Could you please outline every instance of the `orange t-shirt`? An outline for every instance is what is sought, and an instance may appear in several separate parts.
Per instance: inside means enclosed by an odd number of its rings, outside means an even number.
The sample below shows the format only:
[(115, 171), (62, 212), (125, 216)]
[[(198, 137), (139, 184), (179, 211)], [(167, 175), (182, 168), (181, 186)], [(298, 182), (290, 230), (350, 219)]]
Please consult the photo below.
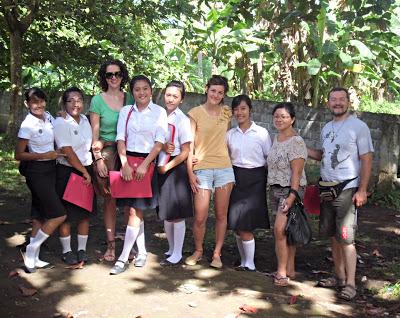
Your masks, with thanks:
[(232, 115), (231, 109), (227, 106), (221, 106), (221, 110), (219, 116), (212, 116), (207, 113), (203, 105), (201, 105), (191, 109), (188, 114), (196, 123), (196, 128), (194, 142), (195, 156), (199, 161), (193, 168), (193, 170), (227, 168), (232, 167), (226, 142), (226, 133), (229, 127), (231, 121)]

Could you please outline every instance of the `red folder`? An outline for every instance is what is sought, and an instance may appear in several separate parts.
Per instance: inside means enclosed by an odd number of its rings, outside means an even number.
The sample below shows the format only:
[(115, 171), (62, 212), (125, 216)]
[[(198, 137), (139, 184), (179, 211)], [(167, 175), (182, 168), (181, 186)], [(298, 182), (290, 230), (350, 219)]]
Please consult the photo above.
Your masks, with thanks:
[[(146, 174), (143, 179), (139, 181), (135, 180), (127, 181), (123, 180), (121, 173), (121, 171), (109, 171), (111, 194), (112, 198), (152, 198), (152, 193), (151, 182), (154, 171), (154, 163), (151, 163)], [(129, 156), (127, 157), (129, 165), (135, 170), (143, 162), (145, 158), (136, 157)]]
[(304, 206), (307, 213), (317, 215), (321, 214), (320, 213), (320, 199), (318, 186), (314, 185), (310, 185), (306, 187), (304, 196), (303, 201)]
[(71, 173), (66, 187), (63, 196), (63, 200), (67, 201), (84, 209), (90, 212), (93, 212), (93, 207), (94, 189), (92, 184), (88, 185), (84, 182), (84, 178), (74, 173)]
[[(170, 158), (170, 154), (163, 151), (161, 151), (158, 158), (158, 166), (164, 166), (169, 162)], [(175, 132), (176, 129), (174, 125), (170, 124), (168, 124), (168, 128), (169, 134), (170, 137), (168, 141), (173, 143), (174, 142)]]

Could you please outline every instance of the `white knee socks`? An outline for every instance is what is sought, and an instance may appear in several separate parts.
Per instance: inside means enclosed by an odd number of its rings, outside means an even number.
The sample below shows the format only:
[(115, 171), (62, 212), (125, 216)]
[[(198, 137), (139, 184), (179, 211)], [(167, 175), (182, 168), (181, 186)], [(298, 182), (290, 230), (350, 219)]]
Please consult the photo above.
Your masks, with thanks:
[(243, 267), (245, 266), (245, 258), (244, 251), (243, 247), (242, 240), (239, 235), (235, 235), (238, 249), (239, 251), (241, 261), (240, 266)]
[[(48, 265), (49, 265), (49, 263), (41, 260), (39, 258), (40, 250), (40, 246), (37, 250), (35, 257), (35, 267), (40, 268), (42, 268)], [(35, 237), (30, 237), (30, 244), (34, 238)]]
[(173, 251), (170, 257), (167, 258), (168, 261), (172, 263), (178, 263), (182, 258), (182, 250), (185, 236), (185, 232), (186, 228), (184, 219), (182, 221), (175, 223), (173, 223)]
[(71, 246), (71, 237), (70, 235), (65, 237), (60, 237), (59, 239), (62, 246), (62, 253), (64, 254), (68, 252), (72, 251)]
[(88, 235), (82, 235), (78, 234), (77, 236), (78, 246), (77, 250), (79, 251), (82, 250), (86, 251), (86, 247), (88, 238)]
[(145, 245), (145, 237), (144, 226), (144, 222), (143, 220), (140, 224), (140, 230), (137, 237), (136, 242), (138, 249), (138, 255), (147, 255), (147, 253)]
[(244, 266), (252, 270), (256, 269), (255, 268), (254, 260), (255, 248), (255, 241), (253, 238), (252, 240), (246, 241), (242, 241), (244, 254), (245, 258), (245, 262)]
[(134, 244), (137, 239), (140, 229), (140, 227), (133, 227), (128, 225), (126, 229), (126, 231), (124, 243), (122, 252), (116, 264), (121, 264), (122, 268), (123, 264), (127, 262), (129, 257), (129, 254)]
[(34, 268), (35, 266), (35, 260), (41, 245), (49, 236), (40, 229), (39, 230), (35, 237), (26, 248), (26, 250), (24, 262), (26, 267), (29, 268)]
[(165, 220), (164, 223), (164, 227), (168, 242), (169, 246), (169, 247), (168, 251), (164, 253), (165, 255), (170, 256), (172, 255), (174, 247), (174, 223)]

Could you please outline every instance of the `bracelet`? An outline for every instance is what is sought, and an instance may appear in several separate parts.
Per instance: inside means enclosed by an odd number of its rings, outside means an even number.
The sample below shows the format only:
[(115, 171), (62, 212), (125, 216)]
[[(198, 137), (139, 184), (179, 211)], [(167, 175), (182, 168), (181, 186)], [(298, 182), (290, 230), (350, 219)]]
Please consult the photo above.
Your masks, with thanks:
[(100, 160), (104, 160), (104, 158), (102, 157), (98, 157), (100, 158), (95, 159), (95, 163), (96, 162)]

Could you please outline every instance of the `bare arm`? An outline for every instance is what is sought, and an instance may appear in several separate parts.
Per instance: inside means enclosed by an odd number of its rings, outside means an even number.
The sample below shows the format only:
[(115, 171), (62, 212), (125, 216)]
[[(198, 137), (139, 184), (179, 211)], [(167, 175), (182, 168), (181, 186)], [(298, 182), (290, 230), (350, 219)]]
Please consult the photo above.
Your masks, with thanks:
[[(190, 144), (189, 151), (187, 159), (187, 169), (189, 180), (192, 190), (193, 193), (197, 193), (199, 189), (199, 181), (196, 175), (194, 174), (193, 169), (194, 146), (194, 141)], [(196, 122), (190, 117), (189, 116), (190, 120), (191, 130), (193, 138), (193, 140), (195, 140), (196, 128)]]
[(307, 147), (307, 149), (308, 157), (309, 157), (315, 160), (320, 161), (321, 161), (323, 152), (321, 151), (323, 150), (310, 148)]
[(122, 177), (125, 181), (129, 181), (133, 179), (132, 175), (133, 171), (133, 170), (129, 165), (127, 159), (126, 152), (126, 148), (125, 141), (121, 140), (117, 140), (117, 146), (118, 152), (121, 162), (121, 171)]
[(361, 207), (363, 205), (367, 202), (367, 189), (372, 169), (373, 154), (374, 153), (370, 152), (360, 156), (361, 163), (360, 172), (360, 182), (359, 187), (357, 191), (353, 196), (353, 201), (357, 207)]
[(74, 151), (73, 150), (71, 146), (61, 147), (61, 152), (65, 155), (68, 162), (74, 168), (82, 173), (84, 178), (86, 179), (86, 183), (89, 184), (91, 183), (91, 177), (86, 168), (84, 167)]
[(181, 145), (181, 151), (179, 155), (169, 162), (164, 166), (158, 168), (159, 172), (163, 174), (175, 167), (181, 163), (188, 158), (189, 153), (190, 149), (190, 142), (188, 142)]
[(41, 160), (55, 160), (59, 154), (58, 153), (57, 151), (51, 151), (43, 153), (33, 153), (27, 152), (25, 151), (29, 141), (30, 140), (26, 139), (19, 138), (15, 149), (15, 159), (19, 161)]
[[(290, 161), (291, 171), (291, 183), (290, 187), (295, 190), (298, 191), (300, 187), (300, 182), (305, 163), (305, 160), (302, 158), (297, 158)], [(282, 210), (282, 212), (286, 213), (293, 204), (296, 198), (295, 194), (292, 193), (291, 192), (285, 201), (285, 206)]]
[(149, 166), (155, 159), (157, 157), (163, 146), (163, 143), (159, 142), (156, 141), (151, 151), (147, 156), (144, 161), (140, 164), (136, 170), (135, 177), (136, 180), (142, 180), (147, 171)]

